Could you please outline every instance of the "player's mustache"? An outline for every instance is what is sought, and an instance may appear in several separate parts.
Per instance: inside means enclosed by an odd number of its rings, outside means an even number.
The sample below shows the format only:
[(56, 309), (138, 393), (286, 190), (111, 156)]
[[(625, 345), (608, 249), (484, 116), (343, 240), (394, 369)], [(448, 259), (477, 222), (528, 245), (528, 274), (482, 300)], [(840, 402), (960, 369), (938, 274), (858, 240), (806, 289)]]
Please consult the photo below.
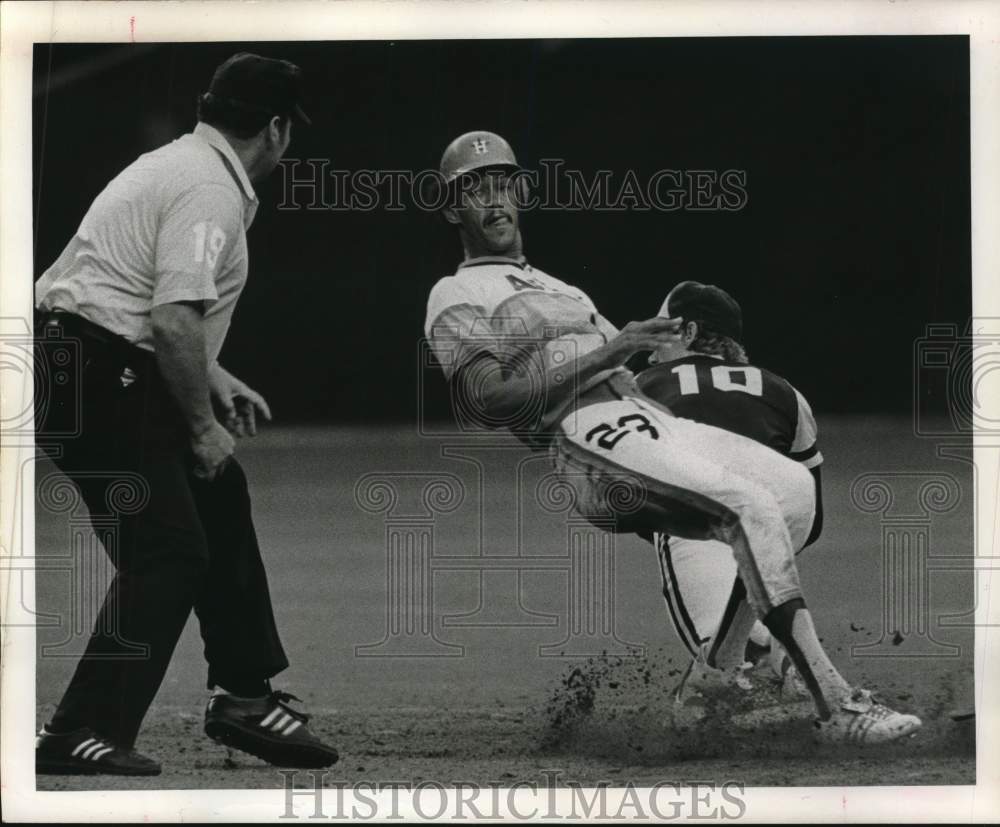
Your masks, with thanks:
[(506, 210), (497, 210), (492, 212), (483, 219), (483, 226), (489, 226), (502, 219), (506, 219), (508, 222), (513, 223), (513, 218)]

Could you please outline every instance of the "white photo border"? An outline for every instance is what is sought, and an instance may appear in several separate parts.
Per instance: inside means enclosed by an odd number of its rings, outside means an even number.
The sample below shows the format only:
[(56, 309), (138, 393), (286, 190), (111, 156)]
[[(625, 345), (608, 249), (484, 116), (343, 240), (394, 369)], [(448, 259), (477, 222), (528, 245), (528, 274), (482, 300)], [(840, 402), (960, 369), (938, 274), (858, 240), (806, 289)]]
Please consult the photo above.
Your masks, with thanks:
[[(658, 2), (595, 0), (591, 2), (504, 0), (341, 2), (206, 0), (202, 2), (9, 2), (0, 3), (0, 269), (0, 332), (32, 316), (32, 225), (32, 61), (34, 44), (51, 42), (286, 41), (492, 38), (669, 37), (812, 35), (968, 35), (970, 39), (973, 315), (1000, 320), (1000, 6), (987, 0), (873, 2), (869, 0)], [(33, 571), (0, 568), (2, 667), (0, 674), (0, 767), (4, 814), (7, 821), (277, 820), (285, 810), (284, 790), (193, 790), (113, 792), (38, 792), (34, 784), (35, 642), (29, 614), (16, 597), (34, 591)], [(991, 571), (983, 571), (977, 582), (976, 646), (977, 786), (746, 789), (744, 821), (990, 822), (1000, 810), (1000, 756), (994, 748), (1000, 727), (1000, 623), (1000, 601), (990, 602)], [(0, 554), (9, 559), (34, 546), (32, 445), (4, 446), (0, 479)], [(996, 511), (1000, 465), (976, 474), (976, 555), (995, 557), (1000, 531)], [(1, 372), (0, 403), (5, 410), (22, 410), (32, 391), (31, 377)], [(298, 818), (308, 818), (313, 804), (308, 799), (295, 802)], [(1000, 399), (992, 399), (992, 414), (1000, 420)]]

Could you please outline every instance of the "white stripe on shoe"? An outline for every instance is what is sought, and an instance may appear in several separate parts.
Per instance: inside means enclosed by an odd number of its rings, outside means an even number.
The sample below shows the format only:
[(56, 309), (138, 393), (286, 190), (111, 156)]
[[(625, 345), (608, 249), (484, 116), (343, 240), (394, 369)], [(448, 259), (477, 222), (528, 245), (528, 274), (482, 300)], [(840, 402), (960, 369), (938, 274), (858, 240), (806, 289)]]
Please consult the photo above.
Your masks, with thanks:
[(105, 745), (100, 741), (98, 741), (83, 752), (81, 757), (85, 759), (90, 758), (93, 754), (102, 749)]
[(95, 738), (89, 738), (82, 742), (72, 751), (71, 755), (75, 757), (83, 750), (95, 743)]
[(282, 734), (286, 736), (290, 735), (293, 732), (302, 725), (301, 721), (295, 720), (286, 728)]
[(260, 722), (260, 726), (264, 727), (268, 727), (282, 711), (280, 707), (276, 707)]
[(292, 717), (286, 713), (278, 721), (271, 726), (271, 729), (276, 732), (280, 732), (292, 719)]
[(113, 751), (113, 747), (105, 747), (102, 749), (90, 756), (92, 760), (96, 761), (108, 753)]

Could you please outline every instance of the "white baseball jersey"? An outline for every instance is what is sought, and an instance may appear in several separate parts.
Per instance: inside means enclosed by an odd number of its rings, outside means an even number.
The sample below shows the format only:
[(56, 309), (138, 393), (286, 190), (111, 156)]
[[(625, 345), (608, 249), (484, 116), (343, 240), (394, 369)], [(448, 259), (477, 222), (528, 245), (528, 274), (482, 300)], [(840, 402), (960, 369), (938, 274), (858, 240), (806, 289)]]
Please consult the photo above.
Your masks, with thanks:
[[(794, 559), (793, 536), (808, 531), (815, 502), (811, 475), (801, 465), (750, 439), (672, 415), (643, 397), (633, 381), (611, 389), (613, 401), (589, 399), (548, 412), (542, 427), (554, 427), (555, 439), (550, 449), (557, 473), (576, 491), (576, 510), (604, 528), (609, 517), (622, 517), (617, 530), (633, 530), (629, 519), (656, 519), (655, 528), (678, 536), (721, 540), (732, 547), (753, 606), (763, 615), (774, 606), (801, 595)], [(517, 374), (540, 367), (555, 368), (602, 345), (618, 331), (603, 318), (583, 291), (531, 267), (522, 260), (489, 257), (466, 260), (455, 275), (438, 281), (429, 298), (425, 333), (448, 378), (483, 350), (495, 356), (508, 371)], [(636, 514), (628, 514), (618, 493), (625, 487), (646, 501)], [(607, 370), (589, 380), (579, 393), (611, 377), (616, 371)]]
[(141, 157), (116, 176), (96, 198), (68, 246), (35, 285), (36, 306), (45, 310), (60, 309), (77, 314), (145, 349), (154, 350), (150, 316), (153, 306), (183, 301), (204, 301), (206, 346), (209, 361), (214, 360), (221, 349), (248, 270), (246, 233), (259, 203), (242, 164), (221, 132), (201, 122), (193, 132)]
[[(485, 351), (496, 357), (511, 374), (524, 375), (529, 371), (555, 368), (603, 345), (619, 331), (600, 315), (590, 298), (582, 291), (533, 267), (522, 258), (481, 257), (465, 260), (454, 275), (440, 279), (430, 292), (425, 325), (425, 334), (446, 376), (451, 379), (459, 368), (477, 354)], [(616, 372), (612, 370), (597, 374), (577, 390), (581, 393)], [(549, 411), (543, 420), (543, 425), (553, 422), (559, 411)]]

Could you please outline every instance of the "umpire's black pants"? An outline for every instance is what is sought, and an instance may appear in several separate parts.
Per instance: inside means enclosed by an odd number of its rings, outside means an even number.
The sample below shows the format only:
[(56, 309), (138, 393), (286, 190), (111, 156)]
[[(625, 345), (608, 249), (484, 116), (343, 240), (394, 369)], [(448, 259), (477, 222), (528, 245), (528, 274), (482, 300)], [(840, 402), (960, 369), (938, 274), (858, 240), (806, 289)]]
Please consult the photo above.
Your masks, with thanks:
[[(58, 313), (36, 318), (36, 401), (36, 440), (65, 474), (75, 482), (101, 534), (116, 571), (85, 651), (50, 726), (58, 732), (85, 725), (126, 747), (133, 744), (192, 608), (198, 616), (208, 668), (208, 687), (241, 685), (270, 678), (288, 665), (276, 628), (253, 522), (246, 478), (235, 459), (214, 482), (192, 476), (193, 461), (184, 424), (158, 373), (153, 356), (74, 316)], [(56, 349), (71, 357), (53, 360)], [(109, 513), (113, 519), (110, 533), (106, 521)]]

